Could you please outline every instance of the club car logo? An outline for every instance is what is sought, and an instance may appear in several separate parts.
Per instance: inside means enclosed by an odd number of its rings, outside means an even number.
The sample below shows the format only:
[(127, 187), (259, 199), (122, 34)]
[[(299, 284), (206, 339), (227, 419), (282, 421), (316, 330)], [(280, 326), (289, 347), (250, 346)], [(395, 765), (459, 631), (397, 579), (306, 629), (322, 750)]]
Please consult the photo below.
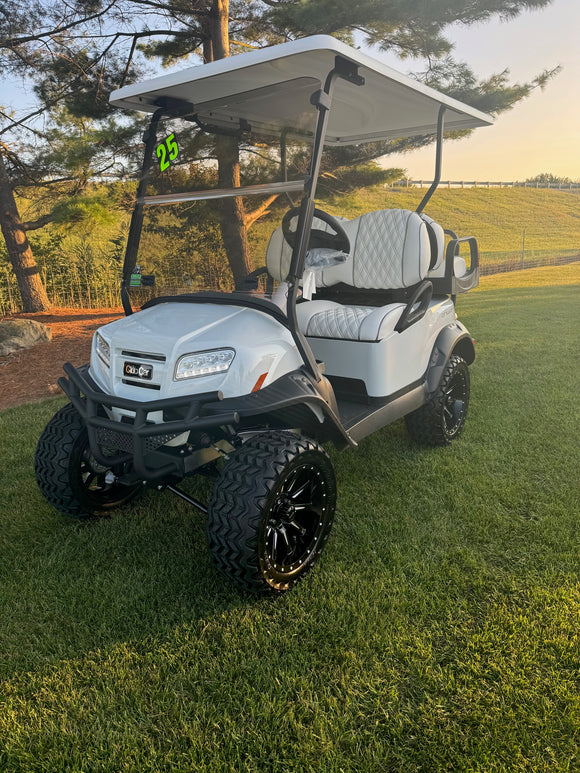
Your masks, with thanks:
[(124, 375), (128, 377), (147, 380), (151, 380), (152, 377), (153, 367), (149, 365), (145, 365), (131, 362), (124, 362)]

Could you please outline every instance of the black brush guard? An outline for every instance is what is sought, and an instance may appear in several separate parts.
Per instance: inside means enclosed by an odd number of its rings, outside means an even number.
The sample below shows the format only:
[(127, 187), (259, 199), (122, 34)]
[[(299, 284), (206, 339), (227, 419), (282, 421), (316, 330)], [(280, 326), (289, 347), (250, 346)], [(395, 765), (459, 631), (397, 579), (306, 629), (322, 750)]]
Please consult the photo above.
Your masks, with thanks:
[[(82, 417), (87, 429), (91, 453), (98, 462), (109, 468), (125, 462), (132, 462), (136, 477), (148, 481), (157, 481), (165, 479), (181, 479), (191, 471), (192, 465), (183, 448), (164, 446), (167, 442), (185, 432), (205, 433), (215, 430), (217, 435), (225, 436), (220, 427), (232, 427), (240, 421), (237, 411), (218, 412), (207, 416), (201, 415), (210, 404), (219, 411), (219, 404), (223, 397), (220, 391), (208, 392), (196, 395), (142, 402), (109, 395), (100, 390), (88, 374), (88, 366), (77, 369), (69, 362), (62, 367), (68, 378), (60, 377), (58, 384)], [(126, 421), (113, 420), (104, 415), (103, 408), (117, 408), (134, 413), (134, 419)], [(160, 411), (171, 416), (182, 414), (183, 418), (172, 418), (159, 424), (148, 420), (148, 415)]]
[[(178, 481), (221, 454), (214, 444), (223, 439), (234, 444), (241, 430), (259, 431), (269, 428), (289, 429), (299, 427), (323, 443), (330, 439), (338, 448), (357, 445), (345, 430), (336, 412), (332, 387), (323, 377), (316, 383), (303, 368), (287, 374), (269, 386), (249, 394), (224, 400), (221, 392), (216, 391), (143, 402), (110, 395), (102, 391), (89, 375), (89, 365), (77, 369), (67, 362), (63, 367), (68, 378), (61, 377), (57, 382), (86, 423), (91, 452), (97, 461), (109, 468), (125, 462), (131, 462), (135, 471), (125, 478), (128, 484), (138, 480), (172, 482)], [(119, 408), (135, 415), (119, 421), (107, 417), (105, 408)], [(188, 440), (175, 447), (164, 445), (184, 432), (191, 433)], [(163, 422), (155, 423), (147, 418), (153, 412), (163, 412)], [(322, 422), (312, 410), (311, 406), (318, 406), (323, 416)]]

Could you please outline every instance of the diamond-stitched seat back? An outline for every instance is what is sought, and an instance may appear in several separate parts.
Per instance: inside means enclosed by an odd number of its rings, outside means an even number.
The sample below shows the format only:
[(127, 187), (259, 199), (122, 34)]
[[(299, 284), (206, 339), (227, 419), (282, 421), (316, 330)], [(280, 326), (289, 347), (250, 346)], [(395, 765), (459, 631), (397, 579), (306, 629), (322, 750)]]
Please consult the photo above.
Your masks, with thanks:
[(426, 225), (417, 213), (406, 210), (393, 209), (367, 213), (348, 223), (348, 230), (351, 241), (351, 254), (345, 264), (330, 267), (322, 272), (320, 285), (327, 286), (342, 282), (357, 288), (372, 289), (398, 289), (412, 286), (425, 278), (430, 264), (430, 246)]
[[(347, 261), (316, 272), (316, 285), (320, 287), (344, 283), (353, 287), (369, 289), (396, 289), (413, 286), (425, 278), (429, 267), (431, 253), (426, 224), (417, 213), (406, 210), (391, 209), (367, 213), (351, 221), (340, 220), (349, 237), (351, 248)], [(281, 227), (272, 234), (267, 250), (266, 263), (269, 274), (279, 281), (286, 279), (289, 268), (292, 250), (282, 236)], [(315, 218), (312, 227), (333, 232), (327, 224)]]

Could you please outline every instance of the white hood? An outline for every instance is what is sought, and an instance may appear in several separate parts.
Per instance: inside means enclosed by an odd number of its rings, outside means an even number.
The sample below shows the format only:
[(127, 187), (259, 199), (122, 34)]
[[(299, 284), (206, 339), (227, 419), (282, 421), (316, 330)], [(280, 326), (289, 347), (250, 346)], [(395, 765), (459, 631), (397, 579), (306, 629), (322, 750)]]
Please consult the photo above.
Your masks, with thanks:
[[(169, 302), (160, 304), (113, 322), (99, 329), (99, 333), (110, 347), (110, 367), (106, 366), (96, 352), (96, 334), (91, 359), (91, 375), (106, 392), (141, 401), (219, 390), (228, 398), (251, 392), (259, 376), (268, 373), (261, 386), (266, 386), (281, 375), (300, 366), (300, 358), (290, 333), (283, 325), (267, 314), (251, 308), (218, 304)], [(181, 356), (197, 352), (202, 352), (231, 347), (236, 353), (228, 372), (175, 381), (174, 377), (176, 364)], [(151, 376), (148, 380), (126, 378), (125, 366), (127, 362), (152, 368)]]

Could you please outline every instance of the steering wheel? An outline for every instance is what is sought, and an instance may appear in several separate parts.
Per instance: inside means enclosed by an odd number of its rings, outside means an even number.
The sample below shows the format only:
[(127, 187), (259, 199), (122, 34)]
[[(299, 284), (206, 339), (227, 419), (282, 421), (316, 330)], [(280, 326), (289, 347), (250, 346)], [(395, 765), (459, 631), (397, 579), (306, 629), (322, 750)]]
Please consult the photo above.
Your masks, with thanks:
[[(348, 235), (338, 220), (330, 214), (318, 209), (314, 209), (314, 217), (322, 221), (327, 224), (334, 230), (335, 234), (318, 229), (312, 229), (310, 233), (309, 246), (310, 249), (319, 248), (328, 248), (343, 252), (347, 254), (350, 252), (350, 243)], [(298, 215), (300, 211), (300, 207), (293, 207), (284, 215), (281, 226), (283, 235), (286, 242), (293, 248), (296, 240), (296, 231), (290, 230), (290, 223), (292, 219)]]

